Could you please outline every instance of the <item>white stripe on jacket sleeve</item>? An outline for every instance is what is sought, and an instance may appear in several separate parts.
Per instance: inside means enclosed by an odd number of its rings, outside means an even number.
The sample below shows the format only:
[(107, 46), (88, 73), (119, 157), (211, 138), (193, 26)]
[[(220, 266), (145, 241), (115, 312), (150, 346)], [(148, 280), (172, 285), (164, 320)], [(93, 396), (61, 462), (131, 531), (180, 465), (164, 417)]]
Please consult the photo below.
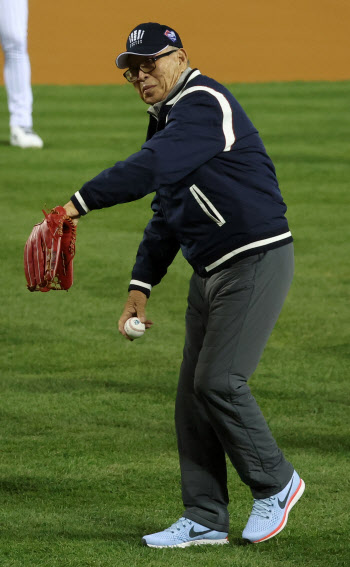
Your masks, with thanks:
[(81, 196), (79, 191), (77, 191), (74, 196), (75, 196), (77, 200), (86, 213), (89, 213), (90, 211), (90, 210), (87, 206), (85, 202)]
[(149, 290), (153, 289), (151, 288), (153, 287), (149, 284), (145, 283), (141, 281), (132, 279), (129, 285), (135, 285), (143, 287)]

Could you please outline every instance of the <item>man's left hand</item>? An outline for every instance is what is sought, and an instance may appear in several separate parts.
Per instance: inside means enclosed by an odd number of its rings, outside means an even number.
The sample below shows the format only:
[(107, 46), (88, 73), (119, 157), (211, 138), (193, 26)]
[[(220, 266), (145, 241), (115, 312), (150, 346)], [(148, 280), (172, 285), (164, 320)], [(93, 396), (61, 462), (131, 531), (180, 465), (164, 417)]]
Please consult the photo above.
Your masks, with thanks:
[(136, 290), (131, 290), (129, 293), (128, 299), (125, 305), (124, 310), (119, 320), (118, 328), (120, 333), (124, 336), (129, 340), (133, 340), (126, 333), (124, 329), (125, 322), (132, 317), (137, 317), (141, 322), (145, 324), (146, 329), (149, 329), (153, 324), (152, 320), (147, 320), (146, 317), (145, 310), (147, 302), (147, 297), (143, 292)]

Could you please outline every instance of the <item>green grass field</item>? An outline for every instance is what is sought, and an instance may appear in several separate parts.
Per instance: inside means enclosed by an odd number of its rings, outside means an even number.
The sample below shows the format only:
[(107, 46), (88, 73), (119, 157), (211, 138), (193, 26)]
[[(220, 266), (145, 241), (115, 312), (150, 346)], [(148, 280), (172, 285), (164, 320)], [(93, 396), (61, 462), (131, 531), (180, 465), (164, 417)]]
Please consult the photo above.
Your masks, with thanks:
[(282, 314), (250, 385), (282, 449), (306, 481), (306, 494), (292, 512), (286, 529), (276, 538), (256, 546), (242, 544), (240, 536), (251, 508), (251, 495), (231, 467), (229, 473), (231, 528), (229, 545), (222, 548), (205, 547), (168, 550), (147, 549), (140, 545), (141, 535), (164, 528), (181, 516), (182, 507), (173, 413), (178, 371), (182, 353), (187, 286), (191, 270), (179, 255), (161, 285), (153, 290), (147, 313), (156, 323), (143, 339), (130, 344), (117, 334), (117, 322), (127, 295), (127, 288), (137, 248), (150, 213), (150, 198), (90, 214), (79, 223), (74, 285), (69, 292), (29, 293), (25, 286), (22, 251), (34, 223), (42, 219), (41, 209), (63, 204), (83, 183), (108, 166), (138, 150), (146, 135), (146, 108), (127, 87), (35, 87), (35, 126), (46, 142), (43, 150), (19, 150), (8, 145), (8, 119), (5, 91), (0, 88), (1, 283), (0, 288), (1, 346), (0, 567), (39, 567), (230, 566), (234, 567), (344, 566), (350, 564), (349, 532), (349, 279), (350, 82), (232, 85), (231, 89), (255, 123), (276, 166), (282, 192), (289, 207), (288, 217), (295, 240), (296, 276)]

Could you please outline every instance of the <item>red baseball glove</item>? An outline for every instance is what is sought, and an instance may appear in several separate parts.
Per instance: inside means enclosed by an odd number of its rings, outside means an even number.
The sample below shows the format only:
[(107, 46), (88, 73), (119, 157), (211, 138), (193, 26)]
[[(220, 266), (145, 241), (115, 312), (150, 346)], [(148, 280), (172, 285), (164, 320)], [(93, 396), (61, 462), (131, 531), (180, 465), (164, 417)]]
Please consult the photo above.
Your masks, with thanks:
[(25, 274), (29, 291), (37, 291), (46, 292), (52, 290), (67, 290), (73, 285), (73, 260), (75, 253), (76, 227), (71, 219), (66, 213), (65, 209), (61, 206), (57, 206), (48, 214), (44, 211), (45, 219), (40, 223), (35, 225), (26, 243), (24, 253), (24, 264)]

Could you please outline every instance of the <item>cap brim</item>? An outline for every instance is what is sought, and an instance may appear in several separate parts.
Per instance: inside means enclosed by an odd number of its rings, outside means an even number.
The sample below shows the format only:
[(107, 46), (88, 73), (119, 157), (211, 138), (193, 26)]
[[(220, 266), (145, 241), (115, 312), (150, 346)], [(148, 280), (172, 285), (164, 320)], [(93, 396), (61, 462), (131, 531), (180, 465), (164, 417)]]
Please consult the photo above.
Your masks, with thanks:
[(155, 52), (150, 53), (128, 52), (124, 52), (118, 55), (115, 61), (117, 67), (121, 69), (124, 69), (128, 68), (127, 60), (129, 55), (136, 55), (140, 56), (149, 57), (156, 56), (169, 46), (167, 44), (166, 46), (159, 50)]

